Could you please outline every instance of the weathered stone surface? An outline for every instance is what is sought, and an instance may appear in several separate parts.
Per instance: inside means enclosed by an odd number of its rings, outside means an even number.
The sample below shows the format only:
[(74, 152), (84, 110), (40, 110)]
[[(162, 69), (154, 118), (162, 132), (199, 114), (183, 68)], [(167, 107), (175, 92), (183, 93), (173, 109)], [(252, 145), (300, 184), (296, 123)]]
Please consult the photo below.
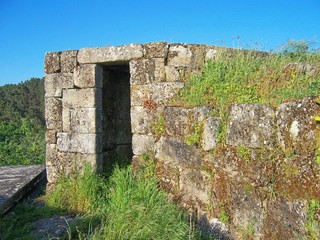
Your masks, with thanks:
[(209, 203), (210, 197), (210, 192), (211, 188), (210, 181), (210, 177), (206, 172), (202, 171), (184, 170), (185, 171), (181, 171), (180, 180), (179, 187), (180, 185), (180, 193), (182, 196), (182, 201), (187, 203), (194, 202), (194, 204), (198, 206), (201, 205), (205, 205)]
[(143, 48), (141, 44), (129, 44), (127, 45), (118, 46), (114, 46), (99, 48), (88, 48), (80, 49), (78, 53), (77, 59), (80, 64), (89, 63), (98, 63), (121, 62), (126, 62), (130, 60), (143, 57)]
[(205, 61), (215, 60), (217, 55), (217, 50), (212, 48), (209, 48), (206, 53), (205, 57)]
[(315, 134), (316, 124), (313, 117), (320, 115), (320, 106), (315, 103), (312, 98), (306, 98), (302, 100), (289, 102), (281, 104), (276, 111), (278, 131), (278, 139), (282, 147), (289, 151), (294, 151), (298, 153), (305, 151), (309, 151), (314, 149), (315, 143)]
[(164, 117), (166, 120), (166, 133), (172, 136), (184, 136), (189, 135), (194, 133), (196, 124), (199, 127), (205, 119), (205, 118), (209, 116), (210, 110), (210, 108), (206, 107), (196, 107), (191, 109), (187, 109), (179, 107), (166, 107), (164, 111)]
[(267, 105), (251, 104), (237, 104), (232, 106), (230, 113), (229, 122), (227, 129), (227, 144), (235, 146), (244, 146), (254, 148), (269, 148), (275, 145), (275, 115), (274, 111), (271, 107)]
[(55, 183), (63, 173), (67, 175), (77, 172), (81, 171), (84, 165), (88, 163), (92, 167), (93, 171), (98, 173), (102, 171), (103, 159), (103, 154), (86, 154), (70, 152), (62, 152), (58, 151), (58, 148), (56, 144), (46, 144), (46, 163), (47, 179), (49, 184)]
[(205, 45), (194, 44), (190, 44), (188, 45), (187, 46), (190, 51), (191, 51), (192, 55), (191, 63), (189, 67), (197, 70), (201, 70), (204, 65), (205, 61), (205, 58), (208, 47)]
[(267, 206), (268, 210), (264, 221), (264, 225), (262, 230), (263, 238), (266, 239), (279, 239), (279, 236), (283, 236), (287, 239), (297, 239), (302, 238), (306, 236), (306, 229), (304, 225), (307, 213), (306, 211), (307, 205), (305, 201), (285, 201), (284, 199), (277, 201), (269, 201)]
[(165, 80), (164, 58), (157, 58), (153, 59), (141, 59), (131, 60), (130, 63), (130, 82), (132, 85), (136, 85), (147, 84), (155, 82), (161, 82)]
[(168, 53), (169, 44), (166, 42), (150, 42), (152, 43), (147, 43), (143, 45), (144, 49), (144, 56), (147, 58), (166, 58)]
[(59, 151), (64, 152), (68, 152), (87, 153), (91, 154), (96, 153), (101, 153), (102, 151), (102, 142), (101, 135), (99, 134), (86, 134), (66, 133), (57, 133), (57, 147)]
[(132, 146), (133, 154), (137, 155), (141, 155), (149, 151), (153, 151), (154, 147), (155, 140), (153, 136), (151, 135), (147, 135), (133, 134), (132, 139)]
[(132, 133), (143, 134), (147, 134), (152, 133), (152, 126), (153, 122), (155, 124), (160, 115), (163, 110), (163, 107), (160, 107), (152, 111), (149, 111), (146, 107), (142, 106), (132, 106), (131, 109), (131, 131)]
[(6, 212), (11, 207), (14, 205), (32, 189), (33, 189), (36, 184), (40, 181), (45, 178), (45, 166), (41, 165), (34, 165), (30, 166), (4, 166), (0, 167), (0, 216)]
[(131, 86), (131, 106), (143, 106), (146, 100), (152, 100), (156, 102), (158, 106), (159, 106), (166, 103), (174, 96), (184, 87), (184, 83), (176, 82), (170, 82), (166, 83), (157, 83), (146, 85)]
[(76, 50), (71, 50), (67, 51), (63, 51), (61, 54), (61, 72), (68, 73), (73, 73), (74, 71), (74, 69), (77, 65), (77, 55), (78, 51)]
[(102, 105), (102, 90), (100, 89), (89, 88), (85, 89), (67, 89), (63, 90), (63, 107), (72, 108), (88, 108), (101, 107)]
[(63, 117), (62, 115), (63, 121), (63, 131), (65, 132), (69, 132), (69, 131), (77, 133), (102, 133), (102, 109), (100, 108), (74, 108), (70, 109), (65, 107), (63, 109)]
[(55, 130), (58, 131), (62, 129), (62, 104), (61, 99), (55, 98), (45, 98), (45, 115), (46, 125), (47, 129)]
[(74, 88), (73, 75), (72, 73), (54, 73), (52, 74), (47, 74), (45, 77), (44, 88), (45, 86), (45, 97), (62, 97), (62, 89)]
[(74, 83), (76, 87), (83, 88), (94, 88), (94, 87), (98, 88), (102, 88), (103, 82), (103, 71), (102, 67), (96, 64), (84, 64), (76, 67), (74, 73)]
[(192, 61), (192, 52), (188, 49), (186, 45), (174, 44), (172, 45), (170, 45), (168, 55), (167, 65), (169, 66), (182, 67), (190, 67), (190, 65)]
[(47, 144), (56, 144), (57, 139), (56, 136), (57, 133), (56, 130), (47, 130), (45, 136), (45, 140)]
[(208, 151), (213, 150), (216, 145), (217, 145), (218, 141), (218, 134), (221, 122), (221, 118), (213, 117), (209, 117), (211, 118), (207, 118), (203, 123), (203, 129), (201, 145), (203, 149), (203, 150)]
[(45, 73), (49, 74), (52, 73), (56, 73), (61, 72), (60, 58), (61, 52), (47, 52), (45, 56), (45, 57), (44, 67)]
[(161, 137), (159, 141), (157, 142), (155, 146), (156, 158), (161, 160), (167, 164), (169, 164), (183, 168), (199, 167), (201, 160), (202, 156), (200, 150), (193, 146), (189, 146), (184, 142), (178, 138), (170, 137)]
[(165, 66), (166, 81), (169, 82), (175, 82), (180, 81), (180, 74), (177, 68), (173, 66)]

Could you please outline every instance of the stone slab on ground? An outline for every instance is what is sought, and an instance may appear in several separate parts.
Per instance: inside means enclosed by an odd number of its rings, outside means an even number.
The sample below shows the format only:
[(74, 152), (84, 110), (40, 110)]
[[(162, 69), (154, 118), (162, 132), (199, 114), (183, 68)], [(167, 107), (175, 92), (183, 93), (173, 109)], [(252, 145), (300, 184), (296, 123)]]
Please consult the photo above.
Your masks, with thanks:
[(28, 193), (38, 183), (46, 176), (45, 167), (44, 165), (33, 165), (29, 166), (10, 166), (0, 167), (0, 215), (4, 214), (8, 210), (20, 199)]

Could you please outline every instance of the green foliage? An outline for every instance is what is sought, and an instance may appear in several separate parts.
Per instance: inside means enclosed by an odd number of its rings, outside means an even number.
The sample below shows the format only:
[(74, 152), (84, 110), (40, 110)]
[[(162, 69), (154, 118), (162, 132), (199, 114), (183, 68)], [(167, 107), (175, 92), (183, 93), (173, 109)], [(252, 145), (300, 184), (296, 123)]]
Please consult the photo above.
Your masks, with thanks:
[(287, 54), (284, 52), (277, 54), (266, 53), (251, 51), (243, 51), (226, 49), (225, 51), (221, 51), (216, 60), (207, 63), (204, 68), (202, 74), (194, 77), (187, 82), (186, 86), (174, 100), (175, 103), (184, 106), (192, 107), (201, 105), (216, 106), (223, 112), (230, 104), (239, 103), (266, 103), (276, 105), (288, 99), (306, 97), (304, 96), (320, 95), (320, 54), (306, 52), (303, 46), (295, 48), (287, 48), (283, 51), (300, 51), (296, 54)]
[(45, 122), (44, 117), (44, 83), (43, 79), (35, 78), (31, 78), (30, 80), (14, 85), (13, 84), (2, 86), (0, 88), (0, 123), (5, 122), (10, 122), (19, 123), (21, 118), (29, 118), (37, 120), (40, 124), (44, 126)]
[(43, 164), (45, 160), (45, 143), (44, 139), (45, 131), (44, 127), (40, 125), (36, 119), (22, 118), (19, 123), (11, 122), (0, 122), (0, 166), (13, 165)]
[(246, 162), (247, 162), (247, 163), (251, 161), (251, 152), (244, 146), (241, 146), (237, 147), (238, 152), (241, 158)]
[(189, 225), (181, 211), (174, 204), (166, 202), (166, 194), (162, 191), (158, 190), (156, 182), (152, 179), (147, 179), (143, 174), (134, 176), (131, 167), (124, 169), (116, 167), (109, 181), (109, 189), (107, 193), (108, 197), (108, 205), (104, 212), (106, 215), (102, 222), (101, 228), (93, 234), (92, 239), (186, 239), (188, 235)]
[(155, 121), (151, 122), (151, 129), (153, 133), (157, 136), (158, 136), (162, 135), (165, 131), (166, 126), (165, 123), (165, 119), (163, 115), (159, 115), (158, 119)]
[(312, 239), (318, 239), (319, 236), (320, 238), (320, 201), (314, 199), (309, 202), (307, 216), (308, 223), (307, 226), (308, 234), (311, 240)]
[(49, 192), (46, 197), (46, 204), (50, 207), (66, 210), (65, 211), (76, 213), (91, 213), (96, 211), (97, 203), (104, 197), (101, 195), (101, 191), (105, 191), (106, 184), (103, 179), (93, 174), (91, 169), (87, 164), (84, 169), (82, 174), (77, 173), (71, 177), (62, 176), (52, 192)]
[(220, 212), (219, 220), (224, 223), (228, 223), (230, 219), (229, 215), (227, 213), (223, 207)]
[(199, 145), (200, 143), (201, 133), (200, 128), (200, 124), (196, 123), (195, 123), (193, 127), (194, 127), (194, 129), (193, 134), (185, 136), (184, 140), (186, 144), (190, 146), (191, 145)]

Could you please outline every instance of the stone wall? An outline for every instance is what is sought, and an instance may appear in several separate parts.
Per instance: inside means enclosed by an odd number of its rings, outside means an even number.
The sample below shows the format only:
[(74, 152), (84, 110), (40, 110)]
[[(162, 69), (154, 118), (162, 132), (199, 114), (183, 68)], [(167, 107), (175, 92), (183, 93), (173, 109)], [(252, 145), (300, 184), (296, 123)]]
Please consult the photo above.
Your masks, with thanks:
[(260, 104), (237, 104), (230, 106), (226, 120), (214, 115), (212, 109), (202, 106), (189, 109), (182, 106), (175, 106), (170, 99), (183, 89), (186, 81), (194, 74), (199, 73), (208, 59), (214, 61), (224, 49), (212, 46), (202, 45), (171, 44), (160, 42), (158, 43), (139, 44), (51, 53), (47, 53), (45, 61), (46, 120), (47, 124), (47, 173), (49, 183), (54, 183), (62, 172), (68, 173), (80, 169), (84, 162), (88, 162), (98, 171), (103, 171), (115, 155), (121, 153), (132, 160), (135, 170), (145, 167), (148, 159), (156, 162), (156, 172), (161, 187), (170, 193), (171, 197), (195, 214), (200, 221), (210, 230), (223, 237), (267, 239), (283, 239), (304, 238), (306, 231), (308, 202), (312, 199), (320, 199), (320, 167), (315, 160), (316, 156), (315, 149), (320, 145), (319, 132), (314, 117), (320, 114), (320, 106), (315, 102), (313, 97), (287, 102), (275, 107)]

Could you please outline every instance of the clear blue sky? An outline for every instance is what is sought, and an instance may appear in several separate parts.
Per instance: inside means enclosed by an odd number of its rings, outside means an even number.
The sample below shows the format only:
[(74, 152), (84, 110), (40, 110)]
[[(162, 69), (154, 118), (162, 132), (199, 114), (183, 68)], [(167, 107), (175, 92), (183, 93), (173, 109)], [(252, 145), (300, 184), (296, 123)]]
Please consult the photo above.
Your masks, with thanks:
[(237, 47), (237, 36), (240, 35), (240, 41), (250, 44), (257, 42), (262, 45), (266, 50), (275, 49), (288, 40), (320, 40), (320, 0), (293, 0), (245, 1), (183, 0), (152, 0), (146, 1), (122, 0), (85, 0), (0, 0), (0, 86), (9, 83), (18, 83), (33, 77), (44, 77), (43, 64), (45, 52), (62, 50), (125, 44), (134, 42), (143, 43), (155, 41), (198, 43), (233, 46), (233, 36)]

